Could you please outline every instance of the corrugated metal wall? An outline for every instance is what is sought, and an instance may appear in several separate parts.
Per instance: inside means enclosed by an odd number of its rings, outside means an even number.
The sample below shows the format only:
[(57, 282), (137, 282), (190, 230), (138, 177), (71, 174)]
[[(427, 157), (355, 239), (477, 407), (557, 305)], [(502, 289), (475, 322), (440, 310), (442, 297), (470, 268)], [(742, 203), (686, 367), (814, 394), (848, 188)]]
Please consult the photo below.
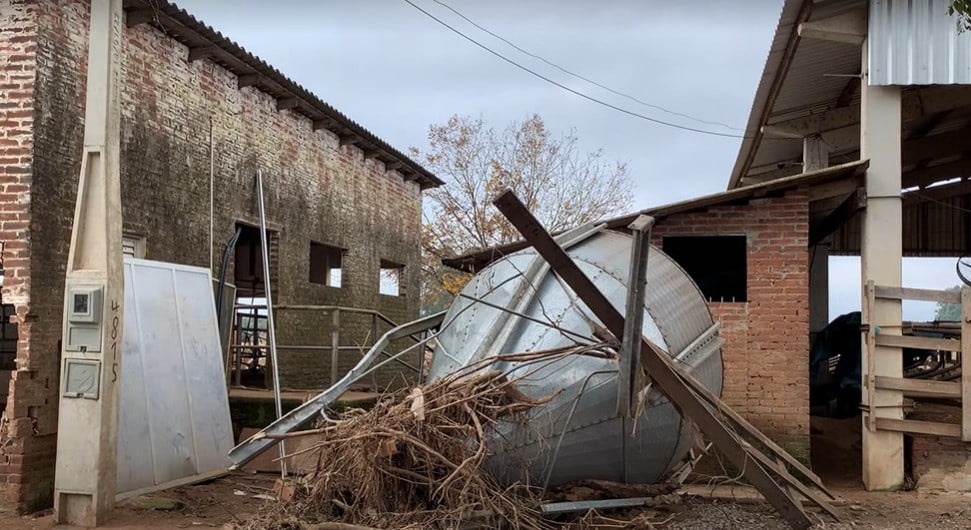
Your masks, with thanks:
[[(924, 202), (913, 202), (905, 201), (903, 209), (903, 251), (905, 256), (918, 257), (946, 257), (971, 256), (971, 195), (958, 195), (941, 199), (935, 199)], [(835, 233), (832, 238), (831, 253), (835, 255), (859, 255), (862, 220), (862, 215), (858, 214)]]
[(947, 9), (952, 0), (870, 0), (869, 33), (869, 57), (870, 85), (877, 85), (971, 84), (971, 31), (959, 32), (957, 18), (947, 15)]

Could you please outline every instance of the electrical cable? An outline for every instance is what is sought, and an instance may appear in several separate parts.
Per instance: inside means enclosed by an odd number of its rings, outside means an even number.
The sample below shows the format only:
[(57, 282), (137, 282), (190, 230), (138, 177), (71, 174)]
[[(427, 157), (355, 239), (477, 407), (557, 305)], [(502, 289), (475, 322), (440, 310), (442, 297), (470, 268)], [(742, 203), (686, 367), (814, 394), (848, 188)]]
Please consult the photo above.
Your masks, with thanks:
[[(408, 4), (425, 15), (471, 43), (504, 61), (536, 77), (584, 99), (633, 117), (645, 120), (656, 124), (686, 131), (720, 137), (742, 139), (754, 139), (756, 138), (737, 134), (716, 132), (682, 125), (650, 117), (596, 98), (567, 86), (526, 67), (479, 42), (417, 5), (411, 0), (403, 0)], [(774, 140), (803, 140), (800, 138), (766, 138), (761, 139)]]
[(560, 66), (541, 56), (527, 50), (481, 25), (441, 0), (432, 0), (447, 9), (473, 26), (508, 45), (518, 51), (528, 56), (536, 59), (562, 72), (612, 93), (650, 108), (672, 115), (689, 119), (702, 124), (719, 126), (736, 131), (742, 131), (742, 129), (717, 121), (709, 121), (687, 114), (671, 110), (661, 106), (644, 101), (634, 96), (617, 90)]

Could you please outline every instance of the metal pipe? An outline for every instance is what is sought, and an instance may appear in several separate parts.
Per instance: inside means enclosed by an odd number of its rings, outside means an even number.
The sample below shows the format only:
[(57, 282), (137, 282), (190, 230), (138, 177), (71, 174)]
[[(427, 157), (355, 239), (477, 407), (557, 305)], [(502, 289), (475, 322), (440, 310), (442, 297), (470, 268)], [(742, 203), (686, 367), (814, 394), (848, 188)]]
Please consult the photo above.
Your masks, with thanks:
[[(261, 232), (260, 237), (262, 251), (264, 290), (266, 300), (268, 341), (273, 385), (274, 404), (277, 419), (283, 417), (281, 393), (279, 379), (279, 369), (275, 338), (275, 331), (273, 315), (273, 306), (271, 288), (269, 258), (262, 173), (259, 169), (257, 173), (260, 228)], [(281, 474), (285, 479), (287, 475), (285, 459), (281, 458), (286, 455), (284, 445), (281, 441), (279, 448), (281, 459)]]
[(339, 341), (340, 310), (333, 311), (331, 338), (331, 373), (330, 384), (333, 385), (337, 383), (339, 370), (338, 366), (339, 360), (339, 350), (340, 352)]
[(209, 248), (210, 260), (209, 267), (211, 271), (213, 266), (214, 222), (214, 116), (210, 114), (209, 121), (209, 200), (209, 215), (210, 219), (209, 236)]

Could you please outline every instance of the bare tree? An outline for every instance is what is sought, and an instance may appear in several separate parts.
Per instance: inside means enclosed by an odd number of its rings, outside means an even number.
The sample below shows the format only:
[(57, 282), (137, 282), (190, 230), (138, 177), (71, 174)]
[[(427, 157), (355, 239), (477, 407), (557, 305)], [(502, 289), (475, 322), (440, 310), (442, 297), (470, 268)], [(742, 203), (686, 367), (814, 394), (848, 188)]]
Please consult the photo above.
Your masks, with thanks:
[(423, 301), (426, 305), (443, 306), (445, 301), (460, 290), (467, 280), (464, 275), (442, 268), (440, 259), (519, 240), (518, 234), (490, 203), (494, 196), (506, 189), (513, 189), (549, 231), (559, 231), (624, 211), (630, 207), (632, 186), (625, 164), (604, 160), (602, 151), (582, 152), (575, 130), (559, 136), (553, 136), (537, 114), (519, 122), (513, 122), (501, 132), (487, 125), (480, 119), (453, 115), (445, 124), (431, 126), (428, 134), (430, 149), (426, 154), (414, 149), (411, 154), (446, 182), (446, 186), (427, 191), (423, 227)]

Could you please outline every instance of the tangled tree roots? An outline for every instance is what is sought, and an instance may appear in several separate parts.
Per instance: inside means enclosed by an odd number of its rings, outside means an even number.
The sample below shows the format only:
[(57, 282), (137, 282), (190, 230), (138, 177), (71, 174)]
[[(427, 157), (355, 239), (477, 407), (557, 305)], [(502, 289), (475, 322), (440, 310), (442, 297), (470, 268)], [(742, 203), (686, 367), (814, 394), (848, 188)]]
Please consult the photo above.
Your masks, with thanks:
[(384, 399), (368, 412), (357, 412), (340, 421), (312, 431), (323, 439), (309, 450), (316, 457), (316, 471), (298, 480), (293, 498), (278, 503), (249, 523), (246, 528), (304, 529), (325, 528), (456, 528), (473, 521), (481, 521), (484, 527), (539, 529), (551, 527), (539, 514), (537, 492), (521, 484), (503, 488), (483, 467), (488, 454), (486, 431), (501, 418), (509, 419), (543, 403), (523, 396), (503, 374), (494, 370), (453, 375)]

